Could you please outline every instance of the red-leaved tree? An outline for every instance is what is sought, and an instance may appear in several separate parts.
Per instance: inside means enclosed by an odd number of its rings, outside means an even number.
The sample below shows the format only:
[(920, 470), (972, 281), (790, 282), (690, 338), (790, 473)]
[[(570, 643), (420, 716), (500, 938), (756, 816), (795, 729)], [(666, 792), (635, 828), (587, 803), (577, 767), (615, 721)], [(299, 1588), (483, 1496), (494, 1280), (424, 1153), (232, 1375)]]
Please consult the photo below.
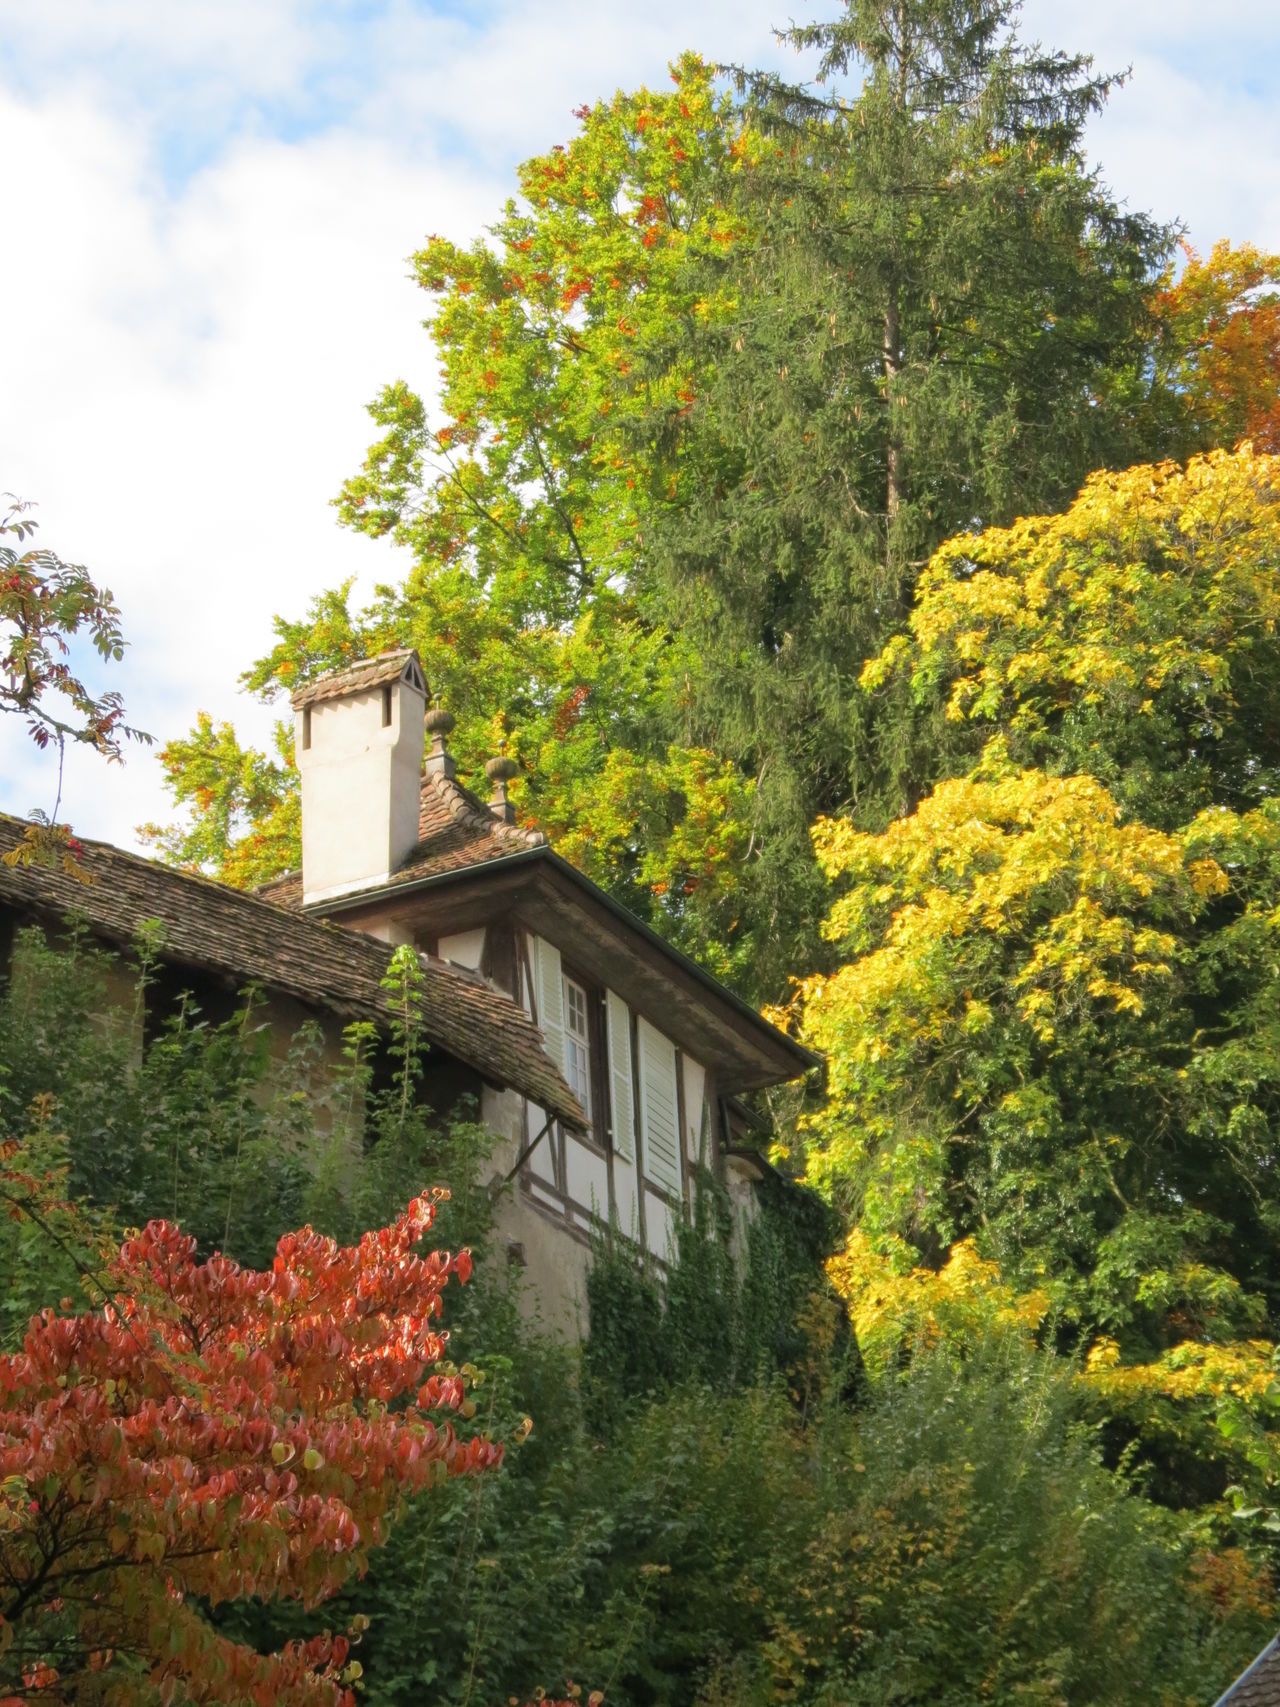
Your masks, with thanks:
[[(251, 1701), (277, 1707), (350, 1704), (358, 1668), (347, 1635), (327, 1635), (263, 1656), (219, 1633), (206, 1613), (220, 1602), (247, 1595), (320, 1603), (365, 1564), (401, 1498), (447, 1476), (485, 1471), (499, 1464), (503, 1448), (482, 1435), (462, 1440), (440, 1412), (474, 1413), (462, 1377), (441, 1366), (445, 1338), (438, 1325), (445, 1284), (469, 1277), (469, 1254), (414, 1253), (433, 1220), (438, 1193), (416, 1198), (395, 1222), (346, 1249), (306, 1228), (281, 1238), (271, 1272), (251, 1272), (218, 1255), (199, 1262), (193, 1240), (166, 1222), (153, 1222), (112, 1255), (98, 1278), (102, 1307), (76, 1316), (47, 1311), (32, 1320), (21, 1352), (0, 1358), (0, 1707), (23, 1703)], [(45, 1182), (18, 1173), (10, 1145), (0, 1152), (0, 1194), (12, 1214), (36, 1219), (54, 1238), (74, 1207), (51, 1200)]]

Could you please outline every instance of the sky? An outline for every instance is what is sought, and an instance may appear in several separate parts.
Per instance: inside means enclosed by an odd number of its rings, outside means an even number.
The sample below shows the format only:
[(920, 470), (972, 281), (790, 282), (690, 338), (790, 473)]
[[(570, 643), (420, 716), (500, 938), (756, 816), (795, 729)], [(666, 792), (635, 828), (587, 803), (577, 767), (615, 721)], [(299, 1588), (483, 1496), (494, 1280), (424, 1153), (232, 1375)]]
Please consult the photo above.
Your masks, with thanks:
[[(273, 614), (300, 615), (312, 595), (351, 576), (363, 590), (404, 573), (396, 548), (342, 531), (329, 503), (373, 437), (363, 405), (392, 377), (432, 393), (435, 363), (421, 322), (429, 303), (408, 279), (407, 258), (430, 232), (466, 241), (482, 233), (512, 189), (515, 163), (571, 135), (574, 107), (642, 82), (662, 83), (668, 63), (688, 46), (715, 60), (805, 69), (774, 41), (773, 27), (829, 11), (788, 0), (268, 0), (0, 0), (0, 118), (4, 235), (0, 266), (0, 489), (36, 501), (41, 543), (88, 569), (117, 596), (130, 645), (124, 663), (94, 679), (123, 691), (131, 720), (163, 740), (186, 731), (201, 708), (262, 743), (274, 714), (238, 690), (238, 675), (270, 646)], [(1185, 222), (1190, 240), (1206, 250), (1219, 235), (1280, 249), (1280, 4), (1261, 0), (1027, 0), (1023, 37), (1094, 54), (1098, 70), (1133, 70), (1087, 137), (1090, 155), (1128, 205)], [(81, 832), (133, 847), (138, 824), (173, 817), (154, 753), (133, 747), (123, 768), (79, 751), (68, 762), (62, 811)], [(52, 807), (57, 769), (10, 718), (0, 719), (0, 811)]]

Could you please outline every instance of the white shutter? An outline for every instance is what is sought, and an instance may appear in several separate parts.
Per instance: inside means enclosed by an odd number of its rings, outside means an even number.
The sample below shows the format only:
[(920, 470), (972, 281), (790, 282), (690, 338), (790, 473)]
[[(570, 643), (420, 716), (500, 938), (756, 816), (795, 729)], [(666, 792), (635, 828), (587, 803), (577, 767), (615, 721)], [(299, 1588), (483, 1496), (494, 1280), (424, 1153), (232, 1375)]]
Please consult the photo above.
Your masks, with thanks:
[(678, 1200), (683, 1197), (676, 1077), (676, 1054), (674, 1045), (641, 1018), (638, 1023), (639, 1067), (644, 1169), (650, 1179)]
[(635, 1125), (630, 1028), (630, 1015), (626, 1003), (609, 989), (606, 994), (607, 1040), (608, 1044), (613, 1145), (616, 1154), (628, 1161), (634, 1161), (634, 1135)]
[(537, 1022), (543, 1034), (545, 1051), (562, 1072), (565, 1064), (564, 1004), (561, 959), (558, 949), (539, 937), (534, 937), (534, 967)]

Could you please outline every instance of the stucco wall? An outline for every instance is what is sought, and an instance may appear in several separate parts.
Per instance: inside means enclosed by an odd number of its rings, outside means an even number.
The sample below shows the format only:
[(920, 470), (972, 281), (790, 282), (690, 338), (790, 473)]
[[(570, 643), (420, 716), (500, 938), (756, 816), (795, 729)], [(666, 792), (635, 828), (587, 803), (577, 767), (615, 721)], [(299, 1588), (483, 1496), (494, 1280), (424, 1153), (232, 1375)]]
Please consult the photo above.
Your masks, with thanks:
[[(588, 1244), (559, 1220), (533, 1203), (517, 1177), (501, 1187), (496, 1209), (493, 1260), (517, 1263), (524, 1271), (519, 1303), (526, 1315), (540, 1319), (547, 1327), (570, 1338), (583, 1338), (587, 1329), (586, 1282), (591, 1256)], [(514, 1093), (486, 1088), (482, 1102), (482, 1121), (497, 1137), (489, 1169), (495, 1186), (512, 1170), (520, 1153), (526, 1124), (520, 1097)], [(536, 1136), (541, 1119), (528, 1136)]]

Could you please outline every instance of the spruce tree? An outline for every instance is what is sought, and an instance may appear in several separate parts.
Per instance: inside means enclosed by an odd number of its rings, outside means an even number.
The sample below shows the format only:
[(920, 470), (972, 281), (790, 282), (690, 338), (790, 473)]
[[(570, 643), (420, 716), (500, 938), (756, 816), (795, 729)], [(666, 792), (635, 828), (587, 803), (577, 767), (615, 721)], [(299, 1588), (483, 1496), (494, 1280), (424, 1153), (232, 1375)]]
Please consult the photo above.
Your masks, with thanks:
[(1170, 233), (1120, 208), (1083, 156), (1083, 125), (1105, 100), (1112, 80), (1093, 75), (1089, 60), (1022, 45), (1011, 0), (850, 0), (837, 20), (791, 30), (794, 46), (821, 53), (817, 85), (795, 88), (763, 76), (741, 78), (754, 147), (733, 183), (740, 239), (713, 258), (695, 257), (704, 299), (733, 305), (727, 313), (685, 321), (677, 360), (703, 377), (693, 406), (653, 411), (645, 424), (658, 449), (643, 571), (652, 613), (699, 656), (682, 712), (696, 740), (731, 756), (759, 783), (751, 906), (768, 918), (780, 962), (810, 957), (816, 886), (806, 831), (816, 812), (850, 810), (869, 827), (884, 823), (931, 782), (928, 755), (913, 751), (909, 717), (890, 708), (873, 719), (856, 685), (863, 665), (905, 621), (915, 580), (935, 547), (952, 533), (1067, 503), (1091, 468), (1136, 460), (1131, 390), (1147, 325), (1149, 284), (1168, 250)]

